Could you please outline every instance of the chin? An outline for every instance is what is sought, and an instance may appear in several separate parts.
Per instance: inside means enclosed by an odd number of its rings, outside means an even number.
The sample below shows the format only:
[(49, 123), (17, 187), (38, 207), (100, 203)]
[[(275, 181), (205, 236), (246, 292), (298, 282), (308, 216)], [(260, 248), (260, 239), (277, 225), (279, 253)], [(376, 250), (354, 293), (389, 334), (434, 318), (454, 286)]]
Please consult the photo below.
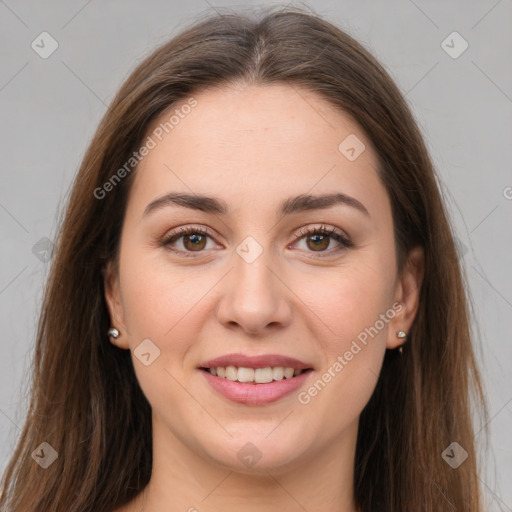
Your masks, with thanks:
[(268, 476), (268, 472), (281, 472), (296, 466), (297, 460), (305, 451), (304, 436), (295, 436), (288, 431), (272, 432), (269, 437), (268, 432), (261, 433), (248, 430), (227, 440), (225, 436), (223, 442), (219, 440), (206, 443), (208, 455), (220, 465), (232, 471), (248, 474), (263, 474)]

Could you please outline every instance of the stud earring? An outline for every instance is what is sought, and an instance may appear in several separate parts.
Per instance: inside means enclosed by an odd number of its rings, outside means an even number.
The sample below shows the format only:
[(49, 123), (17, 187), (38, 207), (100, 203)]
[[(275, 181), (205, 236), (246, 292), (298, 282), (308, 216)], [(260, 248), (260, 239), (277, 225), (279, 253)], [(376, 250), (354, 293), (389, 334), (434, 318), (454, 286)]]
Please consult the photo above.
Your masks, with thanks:
[(108, 331), (108, 336), (113, 338), (116, 339), (119, 337), (119, 330), (114, 327), (110, 327)]
[[(406, 332), (405, 332), (401, 330), (397, 332), (397, 337), (401, 339), (405, 339), (407, 336)], [(403, 349), (402, 345), (401, 345), (398, 350), (400, 355), (402, 355)]]

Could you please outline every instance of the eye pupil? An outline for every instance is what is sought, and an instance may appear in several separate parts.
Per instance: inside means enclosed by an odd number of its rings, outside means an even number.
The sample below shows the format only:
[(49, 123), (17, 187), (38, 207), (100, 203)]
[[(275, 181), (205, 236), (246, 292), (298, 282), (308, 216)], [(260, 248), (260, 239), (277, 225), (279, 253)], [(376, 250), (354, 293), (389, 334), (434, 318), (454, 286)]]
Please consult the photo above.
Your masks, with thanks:
[[(321, 234), (316, 234), (309, 236), (308, 239), (313, 241), (314, 247), (324, 249), (329, 245), (329, 237), (325, 235)], [(325, 243), (327, 240), (327, 244)], [(311, 240), (314, 239), (316, 240)]]
[[(187, 246), (187, 241), (192, 243), (192, 250), (196, 250), (203, 249), (205, 240), (206, 240), (204, 236), (199, 234), (192, 234), (184, 236), (184, 243), (185, 247), (190, 248), (188, 247)], [(202, 241), (203, 243), (204, 244), (200, 245)]]

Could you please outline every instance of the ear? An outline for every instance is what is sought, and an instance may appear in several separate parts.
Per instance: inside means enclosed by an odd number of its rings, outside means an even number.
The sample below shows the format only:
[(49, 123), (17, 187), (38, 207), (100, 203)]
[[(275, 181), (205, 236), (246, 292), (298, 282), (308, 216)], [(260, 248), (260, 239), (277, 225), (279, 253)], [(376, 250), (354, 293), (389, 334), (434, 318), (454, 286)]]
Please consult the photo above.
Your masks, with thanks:
[(416, 246), (410, 250), (407, 261), (401, 276), (397, 280), (394, 303), (399, 302), (402, 307), (391, 321), (389, 327), (387, 343), (386, 345), (388, 349), (393, 349), (403, 344), (404, 340), (397, 337), (397, 332), (402, 331), (409, 334), (417, 312), (419, 304), (419, 299), (424, 273), (424, 251), (422, 247)]
[(120, 348), (129, 349), (128, 337), (125, 322), (119, 279), (119, 273), (115, 268), (115, 264), (110, 260), (103, 271), (104, 283), (104, 293), (112, 327), (114, 327), (119, 331), (119, 335), (116, 339), (110, 337), (111, 343)]

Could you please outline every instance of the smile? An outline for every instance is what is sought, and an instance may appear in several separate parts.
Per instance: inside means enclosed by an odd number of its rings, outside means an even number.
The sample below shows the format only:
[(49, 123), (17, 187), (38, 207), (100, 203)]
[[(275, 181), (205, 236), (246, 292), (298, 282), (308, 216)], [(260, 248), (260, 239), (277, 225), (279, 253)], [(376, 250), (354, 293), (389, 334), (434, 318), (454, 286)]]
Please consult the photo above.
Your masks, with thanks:
[(201, 368), (214, 376), (234, 382), (253, 384), (266, 384), (275, 381), (280, 381), (284, 379), (291, 379), (311, 369), (295, 369), (292, 367), (287, 367), (279, 366), (259, 368), (242, 367), (230, 366), (224, 367), (220, 366), (211, 368)]
[(278, 366), (254, 368), (245, 366), (237, 367), (233, 365), (226, 366), (202, 367), (198, 369), (200, 374), (204, 376), (209, 388), (217, 394), (233, 403), (251, 406), (262, 406), (282, 399), (291, 394), (300, 390), (313, 372), (313, 368), (298, 368)]

